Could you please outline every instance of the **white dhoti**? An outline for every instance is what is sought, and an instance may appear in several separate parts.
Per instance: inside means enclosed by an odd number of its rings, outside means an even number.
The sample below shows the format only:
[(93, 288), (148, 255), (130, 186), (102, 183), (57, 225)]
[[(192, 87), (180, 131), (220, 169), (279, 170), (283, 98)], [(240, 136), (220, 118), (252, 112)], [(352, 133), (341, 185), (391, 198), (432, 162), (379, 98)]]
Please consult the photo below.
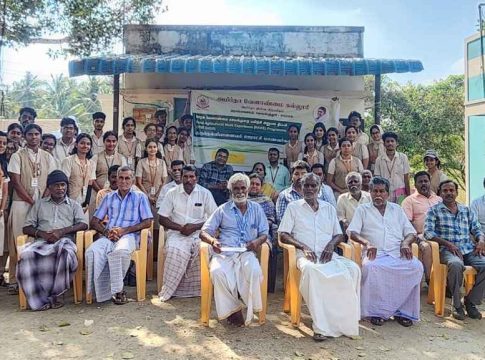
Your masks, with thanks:
[(31, 207), (29, 203), (22, 201), (14, 200), (12, 204), (8, 220), (8, 239), (9, 261), (9, 283), (12, 284), (16, 283), (17, 249), (16, 245), (16, 241), (17, 237), (23, 234), (23, 229), (25, 222), (26, 217)]
[(92, 294), (93, 286), (97, 302), (103, 302), (111, 299), (111, 296), (123, 290), (123, 280), (129, 268), (132, 254), (136, 249), (135, 233), (131, 233), (123, 236), (115, 243), (104, 237), (97, 240), (86, 250), (85, 256), (87, 277), (86, 276), (87, 288), (87, 292)]
[(297, 261), (297, 266), (302, 273), (300, 281), (300, 291), (306, 303), (313, 321), (313, 331), (324, 336), (338, 337), (342, 335), (351, 336), (357, 336), (359, 332), (360, 308), (360, 287), (361, 273), (357, 263), (335, 254), (330, 262), (323, 264), (316, 264), (301, 256)]
[(262, 270), (255, 254), (249, 251), (230, 255), (216, 254), (213, 255), (210, 263), (210, 271), (211, 277), (214, 287), (214, 295), (217, 313), (219, 320), (224, 319), (242, 309), (243, 305), (238, 297), (238, 293), (247, 308), (246, 321), (246, 325), (250, 323), (254, 312), (262, 311), (261, 283), (263, 279)]

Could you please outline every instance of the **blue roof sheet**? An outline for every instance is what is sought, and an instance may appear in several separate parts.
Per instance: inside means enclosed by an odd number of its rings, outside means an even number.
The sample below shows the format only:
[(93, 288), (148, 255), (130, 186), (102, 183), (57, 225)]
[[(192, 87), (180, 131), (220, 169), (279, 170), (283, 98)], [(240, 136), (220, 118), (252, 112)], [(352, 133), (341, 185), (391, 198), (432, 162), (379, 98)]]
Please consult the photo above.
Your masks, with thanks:
[(389, 59), (343, 58), (297, 57), (267, 57), (245, 56), (231, 56), (177, 55), (148, 55), (144, 56), (122, 55), (114, 57), (92, 57), (69, 61), (69, 73), (71, 77), (83, 75), (111, 75), (125, 73), (206, 73), (252, 75), (294, 76), (356, 76), (394, 73), (419, 72), (423, 70), (423, 64), (417, 60)]

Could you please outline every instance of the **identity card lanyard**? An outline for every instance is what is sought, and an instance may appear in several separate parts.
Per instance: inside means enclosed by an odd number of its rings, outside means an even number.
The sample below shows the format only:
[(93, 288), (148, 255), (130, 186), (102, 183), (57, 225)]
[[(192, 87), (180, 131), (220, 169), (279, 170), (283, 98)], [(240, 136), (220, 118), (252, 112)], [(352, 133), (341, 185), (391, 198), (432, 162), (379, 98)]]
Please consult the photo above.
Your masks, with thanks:
[(247, 226), (248, 216), (246, 216), (248, 211), (246, 211), (245, 215), (240, 214), (236, 208), (234, 207), (233, 209), (235, 214), (238, 228), (240, 235), (239, 242), (241, 247), (245, 245), (245, 241), (244, 236)]

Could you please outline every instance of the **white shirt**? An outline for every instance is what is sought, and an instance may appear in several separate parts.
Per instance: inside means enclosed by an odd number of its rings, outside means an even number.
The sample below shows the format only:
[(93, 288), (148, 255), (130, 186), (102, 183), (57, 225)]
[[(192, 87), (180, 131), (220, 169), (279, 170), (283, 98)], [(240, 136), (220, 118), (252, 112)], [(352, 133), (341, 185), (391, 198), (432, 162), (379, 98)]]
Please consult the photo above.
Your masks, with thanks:
[[(163, 199), (158, 213), (160, 216), (167, 217), (172, 221), (180, 225), (200, 223), (206, 221), (217, 208), (217, 206), (210, 191), (197, 184), (189, 196), (185, 191), (182, 183), (169, 190)], [(174, 237), (184, 239), (188, 238), (179, 232), (174, 230), (168, 230), (167, 234), (167, 238)], [(190, 235), (191, 239), (199, 236), (199, 230)]]
[(156, 204), (156, 208), (159, 209), (162, 203), (162, 202), (168, 191), (177, 186), (177, 183), (174, 181), (172, 181), (168, 183), (164, 185), (163, 185), (158, 196)]
[(374, 174), (375, 175), (381, 176), (389, 180), (390, 184), (390, 192), (400, 189), (405, 187), (404, 175), (409, 174), (410, 170), (409, 162), (407, 157), (404, 153), (396, 152), (392, 160), (388, 158), (387, 154), (383, 154), (376, 159)]
[(369, 193), (365, 191), (361, 191), (361, 196), (358, 202), (350, 193), (351, 192), (344, 193), (340, 195), (337, 201), (337, 214), (339, 221), (345, 220), (350, 223), (353, 217), (355, 210), (358, 205), (371, 202), (371, 197)]
[(397, 204), (387, 201), (386, 208), (383, 217), (372, 202), (359, 205), (355, 211), (353, 218), (348, 228), (347, 232), (355, 232), (367, 240), (377, 248), (377, 255), (384, 254), (389, 255), (395, 258), (400, 258), (400, 245), (405, 236), (411, 234), (416, 234), (416, 231), (408, 219), (402, 208)]
[(470, 208), (475, 214), (482, 228), (482, 232), (485, 228), (485, 195), (479, 197), (472, 201)]
[[(341, 228), (338, 221), (335, 208), (331, 205), (318, 199), (319, 209), (315, 212), (304, 199), (301, 199), (290, 202), (285, 212), (278, 229), (279, 233), (284, 232), (288, 233), (297, 240), (312, 249), (319, 259), (327, 244), (332, 240), (333, 236), (342, 234)], [(298, 249), (298, 257), (303, 256), (303, 252)]]
[(69, 144), (64, 144), (62, 140), (62, 138), (60, 138), (59, 140), (58, 138), (56, 145), (53, 150), (53, 155), (61, 164), (64, 159), (70, 155), (75, 145), (75, 139), (73, 138), (72, 142)]

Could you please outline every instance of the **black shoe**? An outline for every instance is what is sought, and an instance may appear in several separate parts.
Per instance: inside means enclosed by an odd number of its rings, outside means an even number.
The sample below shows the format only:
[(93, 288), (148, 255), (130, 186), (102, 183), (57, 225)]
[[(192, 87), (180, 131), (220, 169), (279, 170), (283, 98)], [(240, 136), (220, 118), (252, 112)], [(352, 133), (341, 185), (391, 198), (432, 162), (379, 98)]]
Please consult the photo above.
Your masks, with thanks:
[(465, 320), (465, 312), (463, 306), (458, 307), (460, 308), (454, 308), (454, 311), (452, 311), (452, 317), (457, 320)]
[(481, 319), (482, 317), (482, 316), (481, 312), (477, 309), (475, 305), (470, 302), (469, 303), (466, 299), (465, 301), (465, 305), (466, 311), (469, 317), (473, 319)]

